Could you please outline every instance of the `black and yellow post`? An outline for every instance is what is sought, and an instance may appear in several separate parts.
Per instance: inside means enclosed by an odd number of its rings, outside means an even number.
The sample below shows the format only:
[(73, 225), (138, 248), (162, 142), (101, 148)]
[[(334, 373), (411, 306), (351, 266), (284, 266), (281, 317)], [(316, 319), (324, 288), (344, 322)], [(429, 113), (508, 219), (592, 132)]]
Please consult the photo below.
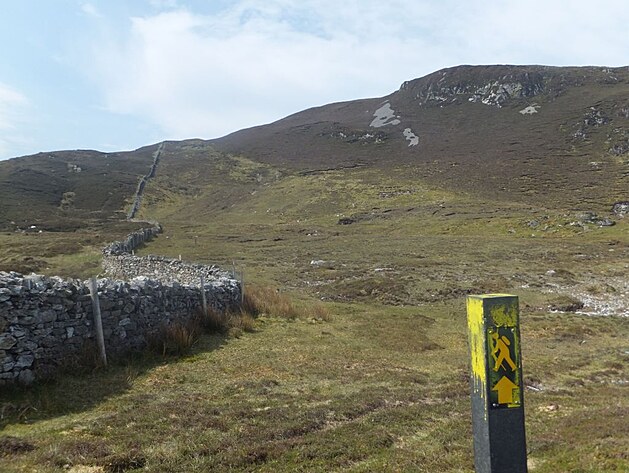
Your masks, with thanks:
[(513, 295), (491, 294), (467, 296), (467, 307), (469, 338), (471, 357), (472, 418), (473, 422), (475, 465), (476, 473), (527, 473), (527, 465), (520, 342), (518, 297)]

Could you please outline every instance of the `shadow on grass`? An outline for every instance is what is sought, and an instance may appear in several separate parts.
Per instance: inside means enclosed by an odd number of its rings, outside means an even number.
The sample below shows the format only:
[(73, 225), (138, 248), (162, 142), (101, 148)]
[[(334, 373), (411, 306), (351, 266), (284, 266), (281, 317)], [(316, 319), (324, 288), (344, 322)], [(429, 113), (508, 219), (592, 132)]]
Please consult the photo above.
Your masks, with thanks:
[(205, 334), (198, 339), (190, 351), (184, 355), (160, 355), (148, 350), (111, 358), (108, 367), (87, 368), (79, 365), (73, 370), (67, 367), (52, 379), (44, 382), (40, 382), (28, 387), (11, 386), (2, 388), (0, 392), (0, 432), (7, 426), (13, 424), (26, 424), (87, 410), (97, 405), (108, 398), (119, 395), (130, 389), (136, 378), (159, 366), (180, 361), (186, 358), (221, 348), (229, 338), (228, 334)]

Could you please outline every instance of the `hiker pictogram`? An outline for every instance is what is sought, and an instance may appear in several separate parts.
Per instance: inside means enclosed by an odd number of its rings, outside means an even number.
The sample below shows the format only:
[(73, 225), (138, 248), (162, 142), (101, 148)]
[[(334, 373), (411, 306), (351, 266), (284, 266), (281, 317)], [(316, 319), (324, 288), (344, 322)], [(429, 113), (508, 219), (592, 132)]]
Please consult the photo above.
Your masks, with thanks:
[(511, 343), (509, 339), (504, 335), (500, 336), (498, 333), (491, 333), (491, 342), (492, 348), (491, 355), (495, 361), (493, 370), (497, 372), (500, 368), (507, 369), (502, 365), (505, 361), (511, 369), (511, 371), (516, 371), (516, 365), (511, 357), (510, 347)]

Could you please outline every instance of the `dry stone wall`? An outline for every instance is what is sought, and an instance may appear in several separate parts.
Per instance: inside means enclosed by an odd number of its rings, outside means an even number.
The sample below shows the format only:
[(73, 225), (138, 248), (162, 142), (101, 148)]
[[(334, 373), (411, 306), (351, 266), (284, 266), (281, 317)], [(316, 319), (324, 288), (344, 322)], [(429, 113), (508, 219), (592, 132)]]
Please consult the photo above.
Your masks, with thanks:
[(231, 277), (229, 273), (221, 270), (217, 267), (183, 262), (179, 260), (150, 255), (142, 257), (124, 254), (122, 255), (108, 255), (103, 258), (103, 269), (111, 276), (121, 279), (130, 279), (143, 276), (166, 283), (178, 282), (192, 286), (199, 286), (202, 276), (207, 284), (214, 282), (220, 284)]
[(149, 180), (155, 177), (160, 159), (164, 149), (165, 143), (161, 143), (153, 154), (153, 162), (148, 174), (147, 174), (140, 179), (132, 204), (127, 216), (128, 219), (133, 219), (138, 211), (141, 203), (145, 188)]
[(163, 231), (160, 224), (155, 222), (147, 222), (152, 224), (152, 226), (138, 230), (128, 235), (125, 240), (113, 242), (102, 250), (103, 256), (105, 258), (109, 256), (130, 254), (141, 245), (150, 240)]
[[(128, 254), (160, 231), (159, 225), (136, 232), (123, 241), (113, 243), (103, 250), (103, 266), (106, 272), (128, 280), (110, 279), (99, 279), (97, 284), (107, 353), (113, 354), (140, 349), (146, 345), (148, 337), (163, 325), (190, 317), (201, 304), (203, 289), (208, 304), (220, 310), (236, 307), (241, 299), (241, 288), (238, 281), (216, 267), (188, 263), (155, 256), (139, 257)], [(0, 385), (20, 383), (29, 384), (38, 379), (44, 379), (54, 374), (68, 359), (81, 353), (86, 344), (94, 340), (93, 308), (87, 281), (32, 275), (25, 276), (15, 272), (0, 272)], [(201, 275), (204, 279), (204, 288), (200, 287)]]

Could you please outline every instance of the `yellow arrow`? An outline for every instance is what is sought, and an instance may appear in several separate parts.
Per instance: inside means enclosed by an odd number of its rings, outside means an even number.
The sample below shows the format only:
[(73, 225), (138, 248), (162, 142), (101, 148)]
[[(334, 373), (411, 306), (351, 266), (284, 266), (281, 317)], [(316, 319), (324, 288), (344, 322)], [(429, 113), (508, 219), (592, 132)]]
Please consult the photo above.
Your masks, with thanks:
[(495, 385), (492, 389), (492, 391), (498, 391), (498, 404), (509, 404), (513, 402), (513, 390), (519, 387), (504, 375)]

